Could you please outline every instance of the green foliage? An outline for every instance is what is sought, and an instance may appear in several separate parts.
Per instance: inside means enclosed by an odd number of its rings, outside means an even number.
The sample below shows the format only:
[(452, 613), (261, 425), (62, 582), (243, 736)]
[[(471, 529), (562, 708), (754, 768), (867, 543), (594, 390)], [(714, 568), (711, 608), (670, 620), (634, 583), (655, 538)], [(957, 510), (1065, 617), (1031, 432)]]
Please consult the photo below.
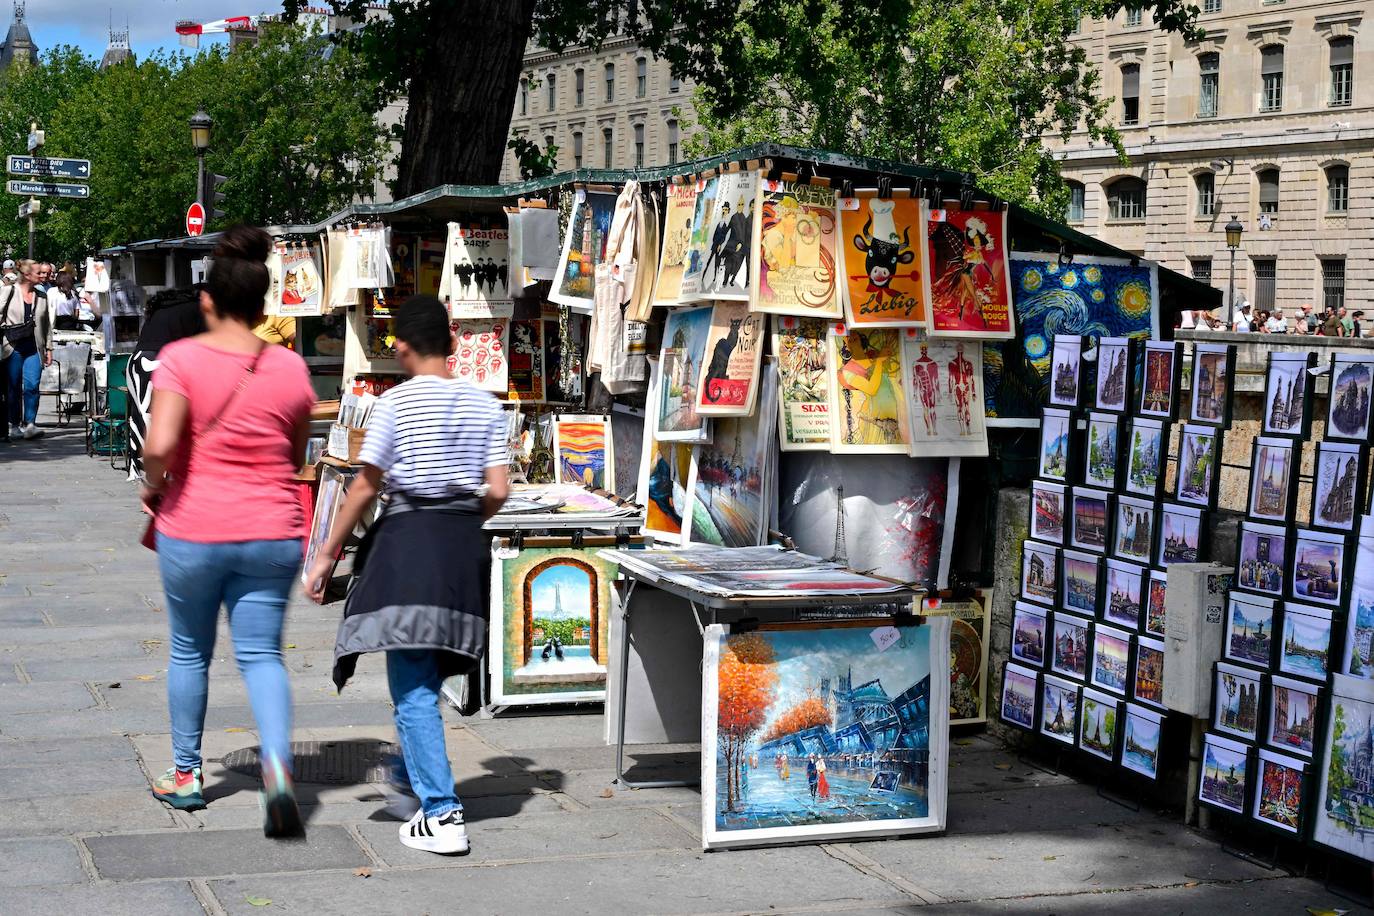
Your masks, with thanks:
[[(565, 647), (578, 643), (587, 645), (588, 639), (575, 639), (574, 628), (590, 628), (590, 620), (586, 618), (553, 619), (542, 617), (534, 617), (531, 622), (533, 629), (542, 629), (544, 633), (544, 639), (557, 638)], [(542, 646), (542, 641), (535, 648)]]
[(513, 151), (517, 158), (522, 179), (538, 178), (553, 174), (556, 169), (559, 147), (552, 144), (541, 150), (537, 143), (522, 135), (515, 135), (507, 142), (507, 148)]
[(1329, 799), (1340, 799), (1344, 789), (1348, 787), (1351, 781), (1342, 740), (1347, 729), (1344, 706), (1338, 700), (1335, 705), (1333, 729), (1329, 739), (1330, 753), (1328, 765), (1328, 791), (1327, 795)]

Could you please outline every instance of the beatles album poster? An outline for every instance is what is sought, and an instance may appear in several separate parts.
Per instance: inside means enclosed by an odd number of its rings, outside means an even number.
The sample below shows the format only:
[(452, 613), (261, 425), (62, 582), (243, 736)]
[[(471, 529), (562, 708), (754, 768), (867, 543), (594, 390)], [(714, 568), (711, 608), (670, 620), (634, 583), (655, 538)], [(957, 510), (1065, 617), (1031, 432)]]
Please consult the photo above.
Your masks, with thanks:
[(926, 281), (931, 305), (928, 326), (932, 335), (973, 337), (983, 339), (1008, 339), (1016, 337), (1008, 266), (1008, 232), (1007, 211), (942, 209), (929, 214), (927, 240), (928, 252)]
[(835, 192), (829, 187), (789, 181), (764, 180), (760, 183), (758, 217), (752, 221), (754, 256), (751, 260), (751, 308), (755, 311), (776, 314), (838, 319), (842, 317), (842, 298), (839, 291), (836, 248), (838, 231), (835, 204)]
[(904, 362), (909, 368), (911, 384), (911, 453), (915, 456), (987, 456), (988, 450), (982, 396), (982, 346), (959, 339), (932, 339), (917, 328), (902, 328)]
[(449, 306), (451, 318), (460, 319), (488, 319), (510, 317), (513, 311), (513, 301), (509, 283), (509, 242), (508, 229), (468, 223), (449, 222), (445, 254), (445, 263), (440, 282), (439, 298)]
[(871, 327), (925, 326), (927, 313), (927, 294), (924, 282), (924, 253), (925, 201), (912, 198), (880, 198), (875, 196), (841, 198), (838, 203), (841, 226), (841, 268), (844, 274), (845, 314), (849, 325)]

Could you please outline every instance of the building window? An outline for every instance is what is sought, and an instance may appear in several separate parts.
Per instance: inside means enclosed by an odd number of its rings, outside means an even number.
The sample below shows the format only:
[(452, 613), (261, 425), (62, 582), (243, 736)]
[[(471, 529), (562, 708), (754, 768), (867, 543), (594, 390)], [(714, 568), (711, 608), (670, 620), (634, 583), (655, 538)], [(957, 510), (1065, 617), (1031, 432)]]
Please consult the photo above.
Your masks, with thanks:
[(544, 138), (544, 149), (546, 153), (554, 148), (554, 136), (551, 134), (546, 134)]
[(1221, 0), (1204, 0), (1203, 7), (1203, 13), (1217, 13), (1221, 12), (1222, 6)]
[(1279, 186), (1280, 174), (1278, 169), (1271, 168), (1262, 170), (1257, 175), (1259, 186), (1259, 212), (1263, 214), (1274, 214), (1279, 212), (1280, 206)]
[(1194, 258), (1190, 260), (1190, 265), (1192, 278), (1201, 282), (1210, 284), (1212, 279), (1212, 258)]
[(609, 127), (602, 128), (603, 140), (603, 167), (608, 169), (612, 167), (613, 159), (613, 129)]
[(1327, 212), (1332, 213), (1338, 213), (1343, 214), (1347, 212), (1349, 200), (1349, 167), (1344, 165), (1332, 165), (1326, 169), (1327, 189)]
[(520, 80), (519, 99), (519, 114), (523, 116), (528, 114), (528, 80), (523, 78)]
[(584, 105), (585, 101), (585, 71), (581, 68), (574, 70), (574, 82), (575, 106), (580, 107)]
[(1322, 280), (1323, 303), (1325, 308), (1339, 308), (1345, 306), (1345, 259), (1336, 258), (1334, 259), (1322, 259), (1320, 263)]
[(1201, 217), (1211, 217), (1215, 215), (1215, 174), (1209, 171), (1195, 175), (1195, 183), (1197, 195), (1197, 215)]
[(669, 93), (678, 93), (681, 88), (681, 80), (675, 75), (671, 75), (669, 82)]
[(1108, 210), (1108, 221), (1119, 221), (1142, 220), (1146, 215), (1146, 183), (1140, 179), (1127, 177), (1116, 180), (1107, 188)]
[(666, 122), (667, 131), (668, 161), (670, 164), (678, 161), (679, 157), (679, 122), (675, 119), (671, 119)]
[(556, 107), (556, 76), (551, 73), (546, 76), (546, 106), (548, 111), (554, 111)]
[(1202, 55), (1198, 58), (1200, 73), (1200, 88), (1198, 114), (1198, 118), (1215, 118), (1218, 114), (1219, 90), (1219, 53), (1208, 53)]
[(1122, 124), (1127, 125), (1133, 125), (1139, 122), (1139, 100), (1140, 68), (1138, 64), (1128, 64), (1121, 67), (1122, 89)]
[(1350, 106), (1353, 100), (1353, 38), (1343, 37), (1330, 41), (1330, 106)]
[(609, 103), (614, 101), (615, 93), (615, 64), (607, 63), (604, 70), (605, 78), (605, 101)]
[(1070, 195), (1067, 218), (1070, 223), (1082, 223), (1085, 218), (1085, 188), (1082, 183), (1074, 181), (1067, 181)]
[(634, 124), (635, 168), (642, 168), (644, 165), (644, 155), (645, 129), (643, 124)]
[(583, 132), (577, 131), (572, 134), (573, 142), (573, 148), (574, 168), (580, 169), (583, 165)]
[(1276, 261), (1271, 258), (1257, 258), (1252, 260), (1255, 280), (1254, 293), (1255, 297), (1254, 306), (1255, 311), (1263, 310), (1272, 311), (1275, 303), (1276, 271)]
[(1137, 27), (1141, 25), (1142, 17), (1141, 11), (1138, 7), (1134, 9), (1127, 9), (1125, 12), (1125, 26), (1129, 28), (1133, 27)]
[(643, 99), (647, 93), (647, 60), (642, 57), (636, 59), (636, 96)]
[(1283, 103), (1284, 64), (1284, 48), (1278, 45), (1270, 45), (1261, 49), (1261, 72), (1262, 78), (1261, 111), (1270, 112), (1281, 111)]

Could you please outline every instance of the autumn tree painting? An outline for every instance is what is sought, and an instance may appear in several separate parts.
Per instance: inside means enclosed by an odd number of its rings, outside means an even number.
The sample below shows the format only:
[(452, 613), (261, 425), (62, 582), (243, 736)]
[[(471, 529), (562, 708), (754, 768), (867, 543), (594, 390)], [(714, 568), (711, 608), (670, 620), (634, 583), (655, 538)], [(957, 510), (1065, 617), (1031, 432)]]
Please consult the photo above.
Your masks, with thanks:
[(745, 745), (762, 726), (778, 678), (774, 666), (775, 658), (772, 646), (761, 633), (732, 634), (726, 638), (718, 667), (718, 706), (717, 727), (719, 744), (724, 754), (727, 782), (726, 811), (739, 811), (741, 777), (740, 772)]
[(786, 710), (769, 728), (763, 737), (765, 743), (818, 726), (832, 724), (832, 717), (830, 709), (822, 699), (813, 693), (808, 693), (807, 697)]

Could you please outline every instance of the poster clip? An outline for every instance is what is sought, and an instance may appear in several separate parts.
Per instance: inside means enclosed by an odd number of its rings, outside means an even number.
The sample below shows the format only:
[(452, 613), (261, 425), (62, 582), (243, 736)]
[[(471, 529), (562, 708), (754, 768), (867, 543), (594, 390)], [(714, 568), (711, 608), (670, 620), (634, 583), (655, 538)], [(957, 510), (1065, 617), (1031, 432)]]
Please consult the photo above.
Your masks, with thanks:
[(580, 549), (584, 547), (584, 530), (580, 528), (573, 530), (570, 534), (570, 546), (575, 549)]
[(879, 197), (885, 199), (891, 197), (892, 191), (892, 182), (890, 176), (884, 176), (879, 179)]
[(1065, 267), (1073, 262), (1073, 255), (1068, 250), (1065, 242), (1062, 239), (1060, 242), (1058, 256), (1058, 263), (1060, 267)]
[(512, 534), (510, 538), (510, 545), (514, 550), (519, 551), (523, 549), (524, 537), (524, 530), (517, 528)]
[(919, 616), (914, 613), (911, 606), (907, 606), (897, 611), (893, 615), (893, 625), (898, 627), (909, 626), (917, 626), (920, 620)]
[(623, 526), (618, 526), (615, 530), (615, 539), (617, 548), (625, 548), (630, 545), (631, 537), (628, 529)]
[(841, 184), (840, 192), (839, 196), (848, 198), (853, 197), (853, 182), (849, 179), (844, 179)]
[(831, 187), (831, 179), (825, 176), (813, 175), (809, 182), (812, 186), (826, 188)]
[(975, 189), (973, 177), (971, 173), (965, 172), (961, 181), (960, 198), (960, 203), (961, 209), (966, 210), (972, 209)]

